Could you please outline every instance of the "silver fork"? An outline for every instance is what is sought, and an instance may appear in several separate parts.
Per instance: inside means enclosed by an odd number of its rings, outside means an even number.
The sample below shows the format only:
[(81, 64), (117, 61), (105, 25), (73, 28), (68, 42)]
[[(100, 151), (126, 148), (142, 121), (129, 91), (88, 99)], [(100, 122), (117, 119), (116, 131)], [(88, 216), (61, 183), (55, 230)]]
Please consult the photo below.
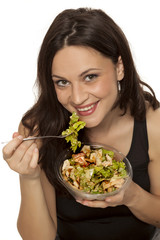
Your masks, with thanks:
[[(31, 136), (32, 137), (23, 138), (23, 141), (36, 140), (37, 139), (52, 138), (64, 138), (72, 134), (72, 131), (71, 133), (64, 135), (52, 136), (54, 135), (46, 136), (36, 136), (38, 137), (34, 136), (33, 137)], [(8, 141), (3, 141), (5, 142), (1, 142), (1, 144), (5, 144), (10, 142)]]

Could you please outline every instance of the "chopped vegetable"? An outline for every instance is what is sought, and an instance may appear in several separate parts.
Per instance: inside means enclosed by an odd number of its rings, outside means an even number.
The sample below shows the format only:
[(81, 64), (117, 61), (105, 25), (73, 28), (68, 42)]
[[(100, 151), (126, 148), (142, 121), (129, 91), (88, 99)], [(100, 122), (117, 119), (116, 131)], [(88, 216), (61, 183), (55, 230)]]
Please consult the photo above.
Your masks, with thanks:
[(88, 145), (84, 145), (79, 154), (73, 154), (71, 159), (68, 159), (64, 161), (62, 169), (62, 175), (65, 180), (77, 189), (82, 190), (88, 193), (97, 194), (101, 194), (114, 191), (122, 187), (125, 177), (127, 177), (126, 164), (122, 161), (116, 161), (114, 156), (114, 152), (105, 150), (104, 148), (92, 149)]
[(82, 129), (83, 129), (86, 123), (82, 121), (78, 121), (79, 117), (76, 113), (77, 112), (73, 112), (71, 116), (70, 117), (69, 128), (62, 132), (62, 135), (66, 135), (71, 134), (65, 138), (67, 142), (71, 142), (71, 148), (73, 152), (75, 152), (77, 148), (77, 147), (81, 147), (81, 143), (82, 142), (78, 141), (78, 132)]

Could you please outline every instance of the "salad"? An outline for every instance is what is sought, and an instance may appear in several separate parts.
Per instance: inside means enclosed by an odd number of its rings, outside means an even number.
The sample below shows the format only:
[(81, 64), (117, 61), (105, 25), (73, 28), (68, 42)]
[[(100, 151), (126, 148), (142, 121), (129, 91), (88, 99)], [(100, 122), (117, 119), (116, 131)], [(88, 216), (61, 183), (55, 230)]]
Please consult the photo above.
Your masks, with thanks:
[(114, 152), (105, 149), (101, 147), (97, 148), (92, 148), (88, 145), (84, 145), (79, 153), (71, 155), (73, 156), (69, 159), (67, 159), (63, 162), (62, 171), (62, 175), (65, 181), (66, 181), (70, 184), (75, 188), (91, 194), (102, 194), (112, 192), (120, 188), (123, 184), (127, 176), (126, 166), (124, 162), (115, 160)]
[(82, 129), (83, 129), (86, 124), (86, 123), (82, 121), (77, 121), (79, 120), (79, 116), (75, 113), (77, 112), (73, 112), (71, 116), (70, 117), (69, 128), (62, 132), (62, 135), (68, 135), (68, 134), (70, 135), (65, 138), (67, 142), (71, 142), (71, 148), (74, 153), (77, 149), (77, 147), (81, 147), (81, 143), (82, 142), (78, 141), (78, 132)]

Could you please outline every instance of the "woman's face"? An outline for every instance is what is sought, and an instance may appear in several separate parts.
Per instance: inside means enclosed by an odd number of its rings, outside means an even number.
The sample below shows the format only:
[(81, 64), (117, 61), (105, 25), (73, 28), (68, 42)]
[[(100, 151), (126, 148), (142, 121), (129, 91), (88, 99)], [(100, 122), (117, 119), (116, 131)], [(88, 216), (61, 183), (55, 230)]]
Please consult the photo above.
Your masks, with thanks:
[(79, 46), (67, 46), (57, 52), (53, 60), (52, 67), (52, 77), (54, 84), (58, 100), (68, 111), (72, 113), (74, 111), (79, 115), (81, 120), (86, 122), (86, 127), (95, 127), (103, 121), (110, 111), (117, 98), (118, 91), (117, 88), (117, 81), (123, 79), (123, 65), (120, 57), (116, 65), (108, 58), (104, 56), (97, 51), (91, 48)]

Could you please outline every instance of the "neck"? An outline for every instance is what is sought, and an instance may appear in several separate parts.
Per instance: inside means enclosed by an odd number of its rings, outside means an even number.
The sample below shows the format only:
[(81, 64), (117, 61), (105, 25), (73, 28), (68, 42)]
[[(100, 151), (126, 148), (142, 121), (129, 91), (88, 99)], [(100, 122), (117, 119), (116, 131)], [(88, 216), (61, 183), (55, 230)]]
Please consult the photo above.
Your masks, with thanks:
[(123, 117), (122, 115), (123, 111), (118, 108), (116, 108), (107, 114), (103, 120), (98, 126), (91, 128), (87, 129), (87, 134), (91, 142), (103, 142), (107, 140), (105, 139), (110, 139), (115, 136), (122, 130), (126, 120), (126, 117), (128, 120), (128, 116), (130, 119), (130, 114), (126, 113)]

